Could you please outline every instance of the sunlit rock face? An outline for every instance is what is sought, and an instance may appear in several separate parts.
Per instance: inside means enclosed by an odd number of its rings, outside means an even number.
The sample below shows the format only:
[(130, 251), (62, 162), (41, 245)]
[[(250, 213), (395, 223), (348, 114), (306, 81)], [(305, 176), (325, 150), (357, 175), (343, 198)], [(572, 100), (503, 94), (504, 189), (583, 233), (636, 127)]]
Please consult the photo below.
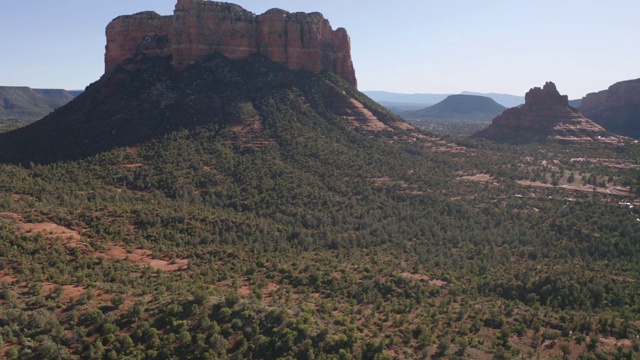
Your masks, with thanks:
[(606, 134), (605, 129), (582, 115), (574, 108), (569, 105), (568, 97), (559, 93), (554, 83), (548, 82), (541, 88), (536, 86), (528, 91), (525, 96), (525, 105), (508, 109), (494, 119), (489, 127), (473, 135), (474, 136), (502, 142), (524, 142), (546, 138), (552, 138), (573, 141), (589, 141), (603, 138)]
[(622, 135), (636, 138), (640, 138), (640, 79), (623, 81), (612, 85), (606, 90), (594, 93), (587, 94), (582, 100), (580, 111), (588, 117), (604, 127), (608, 131)]
[(260, 54), (293, 70), (304, 70), (316, 73), (326, 70), (334, 72), (356, 88), (357, 82), (351, 56), (350, 38), (344, 28), (333, 30), (328, 20), (320, 13), (291, 13), (278, 9), (272, 9), (261, 15), (256, 15), (234, 4), (201, 0), (178, 0), (173, 16), (161, 16), (154, 12), (143, 12), (116, 18), (106, 28), (107, 43), (105, 58), (105, 72), (109, 73), (125, 60), (142, 56), (171, 56), (172, 66), (181, 69), (214, 53), (219, 53), (233, 60), (242, 60), (254, 55)]

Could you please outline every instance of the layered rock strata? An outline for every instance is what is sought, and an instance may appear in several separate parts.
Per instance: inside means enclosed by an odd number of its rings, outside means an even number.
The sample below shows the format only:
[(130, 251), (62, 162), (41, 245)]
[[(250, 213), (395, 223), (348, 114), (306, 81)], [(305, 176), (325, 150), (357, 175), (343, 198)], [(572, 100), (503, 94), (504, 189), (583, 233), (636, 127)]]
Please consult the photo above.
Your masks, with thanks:
[(333, 30), (328, 20), (320, 13), (291, 13), (278, 9), (272, 9), (261, 15), (256, 15), (234, 4), (201, 0), (178, 0), (173, 16), (162, 16), (154, 12), (145, 12), (116, 18), (106, 28), (107, 43), (105, 58), (105, 72), (109, 73), (126, 60), (142, 56), (171, 56), (172, 66), (181, 69), (214, 53), (219, 53), (233, 60), (242, 60), (258, 54), (285, 65), (291, 70), (304, 70), (316, 73), (326, 70), (334, 72), (356, 88), (357, 82), (351, 57), (350, 40), (344, 28)]
[(640, 79), (619, 82), (602, 91), (588, 94), (582, 99), (582, 103), (579, 110), (588, 117), (604, 127), (608, 131), (622, 135), (636, 138), (640, 138)]
[(608, 138), (604, 128), (585, 117), (574, 108), (569, 105), (568, 97), (559, 93), (554, 83), (548, 81), (542, 88), (534, 87), (525, 95), (525, 105), (508, 109), (494, 119), (489, 127), (475, 134), (474, 137), (481, 137), (496, 141), (517, 143), (552, 138), (561, 140), (578, 141), (604, 140)]

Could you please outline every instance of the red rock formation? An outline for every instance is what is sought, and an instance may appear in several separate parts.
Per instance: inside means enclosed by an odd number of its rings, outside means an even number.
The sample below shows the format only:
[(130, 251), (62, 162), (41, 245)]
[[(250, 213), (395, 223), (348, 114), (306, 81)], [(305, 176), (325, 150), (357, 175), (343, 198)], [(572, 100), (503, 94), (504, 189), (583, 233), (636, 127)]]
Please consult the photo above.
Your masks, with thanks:
[(609, 131), (622, 135), (638, 138), (640, 138), (640, 79), (619, 82), (600, 92), (587, 94), (583, 99), (580, 107), (580, 111), (587, 116), (595, 121)]
[(274, 8), (258, 16), (234, 4), (200, 0), (178, 0), (173, 16), (161, 16), (153, 12), (144, 12), (128, 16), (121, 16), (113, 20), (106, 28), (107, 42), (105, 60), (107, 74), (127, 59), (143, 55), (158, 56), (171, 56), (173, 66), (180, 69), (217, 51), (230, 59), (241, 60), (256, 54), (260, 54), (293, 70), (305, 70), (316, 73), (325, 70), (333, 71), (355, 87), (357, 83), (350, 50), (350, 41), (345, 29), (339, 28), (334, 31), (321, 13), (291, 13)]
[(525, 96), (525, 104), (519, 107), (507, 109), (500, 115), (494, 119), (489, 127), (475, 134), (474, 137), (482, 137), (497, 141), (510, 142), (526, 142), (534, 140), (540, 140), (548, 137), (561, 140), (580, 141), (603, 140), (609, 139), (603, 128), (579, 113), (577, 109), (569, 106), (568, 97), (559, 93), (554, 83), (548, 81), (543, 88), (536, 87), (531, 89)]

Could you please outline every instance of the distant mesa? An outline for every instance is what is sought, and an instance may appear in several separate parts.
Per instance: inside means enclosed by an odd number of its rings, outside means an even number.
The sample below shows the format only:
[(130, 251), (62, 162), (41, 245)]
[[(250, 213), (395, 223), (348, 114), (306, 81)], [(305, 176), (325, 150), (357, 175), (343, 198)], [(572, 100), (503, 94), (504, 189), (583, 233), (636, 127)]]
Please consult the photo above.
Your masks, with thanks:
[(414, 111), (408, 111), (401, 114), (404, 118), (412, 120), (452, 120), (475, 122), (489, 122), (495, 117), (503, 112), (507, 108), (499, 104), (489, 97), (472, 95), (451, 95), (442, 101), (432, 106), (422, 109)]
[(278, 9), (272, 9), (261, 15), (256, 15), (235, 4), (201, 0), (178, 0), (173, 16), (162, 16), (154, 12), (143, 12), (133, 15), (121, 16), (113, 20), (106, 28), (107, 42), (105, 60), (105, 69), (107, 74), (129, 59), (150, 56), (170, 57), (172, 66), (180, 70), (214, 53), (219, 53), (232, 60), (243, 60), (257, 54), (262, 55), (277, 63), (285, 64), (290, 70), (304, 70), (315, 73), (328, 70), (340, 76), (353, 86), (358, 87), (351, 56), (349, 36), (344, 28), (332, 29), (330, 23), (319, 13), (291, 13)]
[(524, 98), (521, 96), (499, 93), (485, 93), (464, 91), (460, 95), (472, 95), (483, 96), (491, 98), (499, 104), (508, 108), (518, 106), (524, 104)]
[(621, 135), (636, 138), (640, 138), (640, 79), (635, 79), (616, 83), (612, 85), (606, 90), (594, 93), (587, 94), (583, 99), (579, 109), (583, 114), (602, 126), (608, 131)]
[(530, 89), (525, 96), (525, 104), (519, 107), (511, 108), (506, 110), (492, 121), (490, 126), (476, 133), (471, 137), (484, 138), (497, 142), (514, 143), (522, 143), (550, 139), (570, 141), (613, 141), (604, 128), (580, 114), (576, 108), (571, 107), (567, 96), (559, 93), (554, 83), (548, 81), (542, 88), (536, 87)]
[[(399, 93), (384, 91), (362, 91), (368, 96), (375, 101), (386, 106), (388, 104), (394, 105), (399, 104), (407, 110), (411, 104), (420, 105), (424, 108), (435, 104), (444, 100), (450, 95), (472, 95), (488, 97), (492, 99), (499, 104), (508, 108), (521, 105), (524, 101), (524, 97), (515, 95), (496, 93), (485, 93), (464, 91), (458, 94), (443, 94), (415, 93), (411, 94), (407, 93)], [(417, 110), (415, 107), (413, 110)]]

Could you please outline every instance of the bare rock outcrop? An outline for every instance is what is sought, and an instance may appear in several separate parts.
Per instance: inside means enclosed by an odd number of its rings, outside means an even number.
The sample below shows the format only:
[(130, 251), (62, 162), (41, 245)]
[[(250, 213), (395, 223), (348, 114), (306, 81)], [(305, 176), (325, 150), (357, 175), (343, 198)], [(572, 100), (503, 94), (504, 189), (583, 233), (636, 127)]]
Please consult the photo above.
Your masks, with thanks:
[(582, 100), (580, 111), (587, 116), (602, 126), (608, 131), (618, 134), (631, 137), (640, 138), (640, 79), (624, 81), (612, 85), (606, 90), (594, 93), (587, 94)]
[(534, 87), (525, 95), (525, 105), (508, 109), (494, 119), (489, 127), (476, 133), (473, 137), (485, 138), (496, 141), (517, 143), (541, 140), (548, 138), (571, 141), (587, 141), (600, 140), (605, 141), (609, 139), (604, 128), (585, 117), (574, 108), (569, 105), (568, 97), (559, 93), (554, 83), (548, 81), (542, 88)]
[(350, 40), (344, 28), (333, 30), (328, 20), (320, 13), (291, 13), (278, 9), (272, 9), (261, 15), (256, 15), (235, 4), (202, 0), (178, 0), (172, 16), (161, 16), (154, 12), (145, 12), (116, 18), (106, 28), (107, 43), (105, 58), (105, 72), (109, 73), (125, 60), (142, 56), (171, 56), (172, 66), (181, 69), (214, 53), (219, 53), (233, 60), (241, 60), (260, 54), (293, 70), (304, 70), (316, 73), (326, 70), (334, 72), (356, 88), (357, 82), (351, 57)]

